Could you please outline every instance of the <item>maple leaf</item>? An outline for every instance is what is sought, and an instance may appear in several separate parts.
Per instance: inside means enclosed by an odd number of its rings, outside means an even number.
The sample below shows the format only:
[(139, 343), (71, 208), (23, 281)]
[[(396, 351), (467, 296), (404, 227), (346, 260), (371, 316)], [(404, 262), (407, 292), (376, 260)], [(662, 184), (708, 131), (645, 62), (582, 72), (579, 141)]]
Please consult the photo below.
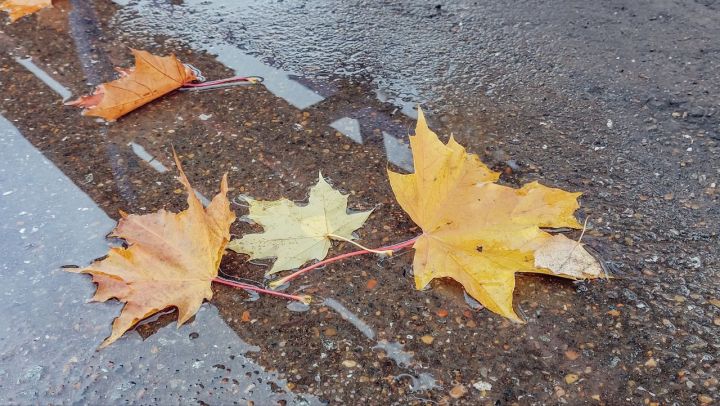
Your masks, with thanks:
[(120, 314), (113, 322), (111, 335), (102, 343), (101, 347), (109, 345), (142, 320), (167, 308), (174, 307), (178, 308), (178, 325), (182, 325), (196, 313), (203, 301), (212, 298), (211, 282), (217, 275), (219, 265), (230, 236), (229, 227), (236, 217), (231, 211), (226, 194), (228, 190), (227, 174), (223, 176), (219, 192), (205, 209), (196, 197), (176, 155), (175, 159), (179, 172), (179, 179), (188, 193), (188, 209), (176, 214), (164, 210), (144, 215), (128, 215), (121, 212), (122, 217), (111, 235), (125, 240), (130, 246), (111, 248), (107, 256), (83, 269), (69, 269), (70, 272), (90, 274), (98, 288), (92, 300), (101, 301), (116, 298), (125, 304)]
[(521, 321), (513, 310), (512, 301), (516, 272), (530, 272), (550, 274), (575, 279), (600, 277), (602, 271), (595, 259), (578, 243), (562, 235), (551, 235), (541, 228), (581, 228), (573, 214), (578, 207), (577, 199), (581, 194), (543, 186), (536, 182), (526, 184), (518, 189), (496, 184), (499, 174), (486, 167), (475, 154), (469, 154), (452, 138), (444, 145), (428, 127), (420, 109), (415, 135), (410, 137), (415, 170), (414, 174), (400, 174), (388, 170), (391, 187), (400, 205), (422, 229), (423, 233), (415, 243), (414, 271), (416, 287), (422, 290), (432, 279), (448, 277), (460, 282), (469, 294), (494, 312), (517, 321)]
[(52, 0), (5, 0), (0, 3), (0, 10), (8, 12), (11, 22), (13, 22), (25, 16), (36, 12), (41, 9), (52, 6)]
[(250, 205), (248, 218), (262, 226), (265, 232), (246, 235), (229, 243), (228, 248), (240, 253), (248, 254), (251, 259), (263, 259), (275, 257), (275, 261), (267, 275), (285, 270), (297, 268), (310, 260), (325, 258), (331, 245), (330, 239), (352, 241), (352, 232), (361, 227), (372, 211), (347, 214), (347, 197), (331, 187), (320, 174), (318, 183), (311, 188), (308, 205), (300, 206), (285, 198), (275, 201), (259, 201), (246, 198)]
[(133, 110), (158, 98), (196, 79), (195, 75), (192, 70), (183, 64), (173, 55), (162, 57), (153, 55), (146, 51), (131, 49), (135, 59), (135, 67), (128, 69), (117, 69), (121, 76), (119, 79), (106, 83), (97, 86), (92, 94), (67, 103), (65, 104), (84, 108), (82, 115), (101, 117), (109, 121), (113, 121)]

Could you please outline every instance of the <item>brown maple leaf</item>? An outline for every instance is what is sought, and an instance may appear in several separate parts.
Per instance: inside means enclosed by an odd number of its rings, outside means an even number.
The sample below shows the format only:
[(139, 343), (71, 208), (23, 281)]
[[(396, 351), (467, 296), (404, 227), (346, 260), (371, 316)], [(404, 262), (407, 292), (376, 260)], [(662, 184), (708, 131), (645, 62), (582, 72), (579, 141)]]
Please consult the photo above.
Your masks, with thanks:
[(41, 9), (52, 6), (52, 0), (5, 0), (0, 3), (0, 9), (9, 13), (9, 19), (13, 22), (25, 16), (36, 12)]
[(229, 228), (235, 218), (226, 195), (228, 189), (226, 173), (222, 178), (220, 191), (205, 209), (196, 197), (176, 155), (175, 159), (180, 175), (179, 179), (188, 193), (188, 209), (176, 214), (164, 210), (144, 215), (128, 215), (121, 212), (122, 217), (111, 235), (125, 240), (129, 246), (111, 248), (107, 256), (86, 268), (69, 270), (71, 272), (90, 274), (98, 288), (92, 300), (101, 301), (116, 298), (125, 304), (120, 314), (113, 322), (111, 335), (102, 343), (101, 347), (109, 345), (142, 320), (167, 308), (174, 307), (178, 309), (178, 325), (183, 324), (196, 313), (203, 301), (212, 298), (211, 282), (217, 275), (220, 262), (230, 237)]
[(135, 109), (152, 101), (196, 79), (195, 75), (192, 70), (183, 64), (173, 55), (162, 57), (151, 54), (146, 51), (131, 49), (135, 59), (135, 67), (127, 69), (117, 68), (121, 76), (119, 79), (98, 85), (92, 94), (67, 103), (66, 104), (85, 108), (82, 115), (101, 117), (109, 121), (113, 121)]

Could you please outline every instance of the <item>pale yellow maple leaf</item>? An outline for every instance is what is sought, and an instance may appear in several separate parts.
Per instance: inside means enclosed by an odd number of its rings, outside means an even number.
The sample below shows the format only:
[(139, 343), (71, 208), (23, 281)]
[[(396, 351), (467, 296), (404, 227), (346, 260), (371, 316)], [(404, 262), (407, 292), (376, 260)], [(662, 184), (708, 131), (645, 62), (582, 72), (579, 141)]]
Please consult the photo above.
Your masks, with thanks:
[(415, 173), (403, 174), (388, 171), (391, 185), (399, 204), (424, 231), (414, 245), (416, 252), (413, 263), (416, 287), (422, 290), (432, 279), (448, 277), (460, 282), (469, 294), (492, 311), (516, 321), (521, 321), (513, 309), (513, 294), (516, 272), (537, 272), (571, 278), (595, 278), (601, 276), (601, 269), (597, 261), (580, 244), (561, 235), (551, 235), (541, 228), (581, 228), (573, 214), (578, 207), (577, 199), (580, 194), (547, 187), (534, 182), (517, 189), (497, 184), (499, 174), (486, 167), (476, 155), (467, 153), (452, 137), (446, 145), (427, 126), (423, 113), (419, 111), (416, 133), (410, 137)]
[(308, 204), (301, 206), (287, 199), (272, 201), (260, 201), (246, 198), (250, 205), (248, 218), (264, 228), (264, 232), (246, 235), (229, 243), (227, 248), (249, 255), (251, 259), (277, 258), (267, 273), (267, 275), (299, 267), (309, 261), (315, 259), (320, 260), (326, 257), (331, 244), (331, 239), (342, 240), (353, 240), (352, 232), (361, 227), (372, 211), (347, 214), (347, 196), (332, 188), (320, 174), (318, 183), (311, 188)]
[(181, 182), (187, 191), (188, 209), (176, 214), (164, 210), (144, 215), (128, 215), (122, 212), (122, 217), (111, 235), (125, 240), (130, 246), (111, 248), (107, 256), (83, 269), (67, 269), (71, 272), (90, 274), (98, 288), (92, 300), (103, 301), (116, 298), (125, 304), (120, 314), (113, 322), (111, 335), (102, 343), (103, 347), (112, 343), (140, 321), (167, 308), (174, 307), (178, 309), (178, 325), (183, 324), (196, 313), (203, 301), (212, 298), (211, 282), (217, 275), (220, 262), (230, 237), (229, 228), (235, 218), (226, 195), (228, 190), (227, 175), (223, 176), (220, 191), (205, 209), (196, 196), (176, 157)]

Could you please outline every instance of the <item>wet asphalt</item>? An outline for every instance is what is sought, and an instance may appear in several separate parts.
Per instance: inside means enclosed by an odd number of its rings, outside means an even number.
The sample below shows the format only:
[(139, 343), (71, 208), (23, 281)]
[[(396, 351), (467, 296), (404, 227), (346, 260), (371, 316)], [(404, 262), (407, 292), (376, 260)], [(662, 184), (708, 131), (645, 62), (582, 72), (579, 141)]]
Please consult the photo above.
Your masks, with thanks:
[[(519, 2), (253, 1), (68, 1), (0, 29), (0, 75), (3, 155), (0, 178), (6, 283), (1, 305), (6, 317), (0, 327), (0, 366), (0, 398), (6, 403), (174, 403), (489, 404), (713, 404), (719, 401), (720, 262), (718, 256), (720, 152), (720, 3), (713, 1), (584, 1), (562, 4), (533, 0)], [(186, 328), (175, 330), (172, 311), (139, 327), (108, 352), (95, 352), (93, 342), (101, 342), (118, 307), (84, 303), (93, 291), (90, 281), (54, 270), (61, 264), (85, 265), (102, 253), (102, 239), (121, 209), (133, 214), (185, 207), (179, 184), (173, 179), (172, 146), (178, 151), (193, 186), (206, 197), (215, 193), (222, 172), (230, 172), (231, 196), (304, 200), (319, 171), (349, 196), (352, 210), (376, 209), (357, 236), (370, 247), (413, 238), (419, 231), (395, 202), (384, 174), (387, 166), (411, 171), (407, 145), (417, 103), (425, 108), (431, 126), (444, 138), (451, 134), (503, 175), (500, 182), (515, 186), (531, 181), (584, 193), (578, 217), (589, 222), (584, 239), (614, 279), (577, 283), (540, 276), (518, 276), (515, 304), (528, 323), (515, 325), (467, 302), (458, 284), (440, 280), (425, 292), (414, 291), (410, 253), (387, 259), (360, 257), (324, 268), (292, 284), (287, 291), (310, 293), (319, 299), (308, 309), (295, 308), (282, 301), (215, 285), (215, 296)], [(113, 78), (113, 67), (131, 65), (129, 46), (164, 55), (173, 52), (214, 80), (238, 74), (264, 76), (264, 85), (172, 94), (107, 125), (61, 105), (63, 97), (87, 93), (93, 85)], [(228, 253), (220, 268), (225, 275), (262, 281), (264, 268)], [(237, 221), (233, 234), (258, 231), (258, 227)], [(331, 255), (353, 249), (337, 243)], [(246, 210), (237, 198), (233, 206), (240, 216)], [(48, 179), (63, 179), (62, 187), (46, 185)]]

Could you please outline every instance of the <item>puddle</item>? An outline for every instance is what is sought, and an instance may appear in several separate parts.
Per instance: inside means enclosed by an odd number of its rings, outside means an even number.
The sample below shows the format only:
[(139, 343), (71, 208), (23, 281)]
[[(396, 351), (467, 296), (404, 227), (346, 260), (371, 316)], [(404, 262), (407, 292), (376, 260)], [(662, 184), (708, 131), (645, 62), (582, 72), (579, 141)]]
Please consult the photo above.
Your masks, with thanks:
[(115, 0), (117, 4), (129, 6), (127, 11), (131, 10), (138, 14), (128, 18), (122, 23), (146, 32), (150, 30), (156, 34), (176, 38), (181, 38), (197, 49), (203, 50), (216, 55), (218, 60), (226, 66), (234, 70), (237, 76), (260, 76), (264, 79), (262, 85), (274, 94), (297, 108), (302, 110), (322, 101), (324, 97), (297, 81), (290, 78), (294, 73), (275, 68), (263, 62), (258, 58), (244, 51), (237, 46), (220, 39), (214, 33), (217, 29), (212, 22), (214, 18), (203, 19), (201, 14), (214, 9), (208, 8), (206, 2), (185, 1), (183, 5), (159, 4), (153, 1), (143, 1), (129, 2)]
[[(189, 41), (192, 45), (219, 54), (218, 59), (241, 74), (255, 74), (266, 77), (266, 84), (271, 91), (301, 109), (321, 101), (322, 97), (309, 93), (293, 81), (286, 78), (301, 71), (303, 76), (325, 80), (329, 75), (353, 77), (371, 76), (378, 89), (378, 100), (394, 103), (401, 112), (411, 118), (418, 117), (414, 107), (421, 101), (419, 89), (432, 90), (432, 80), (437, 74), (396, 74), (408, 70), (407, 66), (397, 69), (402, 58), (391, 57), (397, 53), (368, 52), (358, 51), (368, 47), (363, 41), (373, 41), (378, 49), (384, 49), (390, 44), (407, 44), (407, 37), (403, 37), (396, 31), (404, 31), (400, 25), (385, 34), (393, 39), (374, 37), (355, 37), (344, 31), (349, 22), (358, 20), (361, 13), (351, 5), (336, 3), (331, 14), (327, 13), (327, 7), (320, 4), (289, 4), (259, 0), (230, 1), (226, 0), (185, 0), (180, 4), (160, 4), (151, 0), (114, 0), (125, 7), (120, 18), (124, 27), (135, 32), (151, 32)], [(362, 20), (359, 25), (377, 25), (378, 33), (388, 31), (386, 27), (377, 24), (389, 14), (378, 6), (362, 7), (367, 14), (380, 13), (375, 20)], [(427, 50), (418, 44), (415, 50), (420, 55)], [(404, 19), (405, 15), (393, 13), (396, 18)], [(384, 66), (394, 66), (394, 73)], [(272, 61), (273, 68), (269, 67), (266, 61)], [(252, 55), (261, 55), (262, 60)]]
[(0, 261), (3, 277), (4, 293), (0, 298), (0, 331), (3, 337), (0, 344), (3, 361), (0, 371), (0, 403), (83, 403), (124, 402), (154, 403), (159, 397), (166, 403), (184, 402), (229, 403), (240, 400), (301, 402), (320, 404), (317, 399), (275, 390), (272, 386), (284, 388), (286, 383), (275, 374), (268, 372), (243, 355), (254, 348), (241, 340), (221, 319), (215, 306), (205, 304), (192, 322), (177, 329), (174, 322), (143, 341), (136, 332), (130, 332), (106, 350), (96, 351), (97, 346), (109, 333), (111, 322), (120, 309), (120, 302), (86, 303), (95, 289), (89, 278), (59, 270), (60, 266), (68, 264), (88, 264), (92, 259), (104, 255), (108, 248), (105, 236), (115, 224), (91, 199), (19, 134), (12, 124), (0, 116), (0, 220), (4, 253)]
[[(88, 351), (105, 337), (117, 304), (83, 304), (93, 290), (87, 279), (48, 270), (62, 263), (84, 264), (105, 252), (104, 233), (113, 225), (90, 200), (66, 206), (80, 190), (65, 195), (53, 190), (52, 173), (41, 183), (32, 178), (30, 188), (17, 180), (36, 172), (32, 167), (10, 173), (9, 187), (0, 181), (0, 201), (9, 202), (1, 222), (11, 255), (2, 262), (12, 291), (0, 304), (7, 317), (0, 326), (10, 340), (0, 343), (9, 363), (0, 367), (3, 402), (57, 403), (74, 388), (68, 402), (91, 403), (104, 393), (117, 400), (149, 404), (148, 396), (215, 403), (241, 401), (279, 387), (315, 394), (332, 403), (377, 404), (390, 399), (398, 403), (441, 401), (457, 383), (470, 391), (460, 402), (527, 400), (530, 389), (536, 403), (582, 403), (599, 392), (609, 404), (627, 398), (627, 370), (638, 385), (629, 402), (641, 403), (648, 392), (662, 401), (691, 398), (685, 382), (665, 383), (649, 365), (682, 367), (701, 391), (714, 369), (691, 368), (694, 361), (712, 362), (714, 308), (706, 304), (713, 259), (695, 252), (647, 252), (656, 242), (641, 237), (615, 205), (603, 204), (605, 198), (623, 203), (622, 193), (643, 186), (639, 177), (605, 179), (608, 160), (581, 155), (593, 124), (580, 97), (569, 102), (552, 93), (566, 89), (547, 82), (547, 94), (533, 92), (541, 75), (517, 83), (516, 103), (486, 103), (479, 99), (488, 87), (509, 96), (511, 83), (488, 84), (486, 72), (467, 58), (464, 27), (510, 23), (478, 14), (467, 2), (441, 6), (454, 12), (430, 20), (428, 4), (334, 3), (330, 14), (325, 3), (286, 1), (134, 1), (118, 13), (106, 2), (73, 1), (71, 36), (56, 32), (35, 44), (26, 36), (15, 35), (37, 61), (57, 60), (73, 89), (100, 81), (112, 72), (110, 62), (126, 58), (125, 41), (163, 52), (185, 52), (183, 38), (196, 48), (220, 53), (220, 60), (242, 74), (266, 73), (271, 94), (262, 86), (192, 94), (171, 94), (110, 125), (65, 114), (44, 101), (50, 94), (38, 78), (7, 87), (3, 113), (25, 131), (27, 137), (112, 216), (118, 208), (149, 211), (181, 204), (167, 151), (170, 145), (178, 147), (194, 186), (211, 197), (223, 172), (229, 172), (233, 194), (302, 200), (320, 169), (350, 196), (352, 207), (377, 209), (357, 237), (372, 247), (402, 240), (420, 232), (397, 206), (385, 178), (386, 159), (406, 171), (412, 170), (407, 139), (418, 93), (439, 102), (458, 91), (464, 96), (446, 104), (451, 113), (429, 109), (428, 117), (444, 138), (452, 132), (472, 151), (493, 159), (514, 176), (588, 191), (582, 203), (588, 214), (601, 219), (588, 238), (632, 275), (634, 260), (680, 289), (633, 287), (633, 297), (606, 286), (633, 283), (628, 279), (577, 285), (544, 277), (518, 276), (515, 297), (519, 311), (526, 308), (528, 325), (517, 326), (480, 308), (457, 289), (414, 290), (410, 273), (412, 252), (378, 263), (371, 257), (357, 258), (305, 276), (313, 295), (343, 300), (290, 312), (286, 302), (220, 287), (192, 324), (175, 331), (174, 324), (162, 328), (163, 318), (144, 327), (159, 330), (143, 342), (132, 332), (105, 353)], [(229, 275), (262, 281), (263, 269), (230, 254), (221, 269)], [(406, 32), (412, 21), (428, 21), (434, 29), (425, 31), (460, 39), (433, 47)], [(634, 251), (602, 244), (622, 224), (644, 257), (661, 261), (644, 263)], [(709, 223), (694, 223), (689, 216), (676, 224), (678, 236), (712, 240)], [(199, 51), (192, 56), (209, 72), (229, 72), (214, 59)], [(684, 278), (685, 257), (701, 259), (694, 286)], [(693, 131), (693, 152), (716, 146)], [(502, 63), (503, 53), (482, 66), (513, 70)], [(236, 236), (258, 226), (237, 222), (232, 231)], [(709, 170), (695, 180), (676, 184), (715, 182)], [(621, 131), (629, 119), (613, 116), (613, 131)], [(9, 56), (3, 66), (29, 77)], [(573, 386), (563, 386), (568, 371), (581, 377)], [(39, 203), (20, 206), (16, 198), (29, 199), (28, 188)], [(63, 46), (62, 41), (78, 49), (80, 65)], [(699, 188), (694, 195), (699, 204), (711, 203)], [(661, 324), (647, 315), (669, 312)], [(222, 320), (253, 346), (243, 345)], [(384, 28), (376, 24), (390, 16), (395, 21)], [(279, 371), (269, 377), (257, 365)], [(156, 155), (169, 166), (153, 167)], [(653, 351), (653, 361), (635, 356)], [(238, 317), (248, 310), (252, 325)], [(708, 168), (700, 158), (691, 167)], [(292, 393), (276, 393), (295, 403)], [(608, 137), (607, 147), (603, 154), (616, 148)], [(240, 216), (247, 209), (234, 205)], [(85, 225), (96, 216), (103, 221)]]

